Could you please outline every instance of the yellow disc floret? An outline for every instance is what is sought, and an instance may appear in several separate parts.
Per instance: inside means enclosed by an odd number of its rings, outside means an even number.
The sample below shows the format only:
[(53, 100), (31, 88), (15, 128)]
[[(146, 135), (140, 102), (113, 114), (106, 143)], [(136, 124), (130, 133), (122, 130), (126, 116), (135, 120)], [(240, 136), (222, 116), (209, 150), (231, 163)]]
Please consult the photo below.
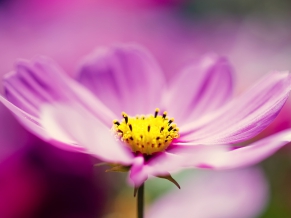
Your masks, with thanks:
[(144, 154), (150, 155), (156, 152), (160, 152), (165, 150), (170, 144), (172, 140), (179, 137), (179, 130), (176, 125), (173, 118), (169, 119), (167, 116), (167, 112), (165, 112), (161, 115), (159, 115), (159, 109), (157, 108), (154, 115), (130, 117), (124, 112), (122, 114), (123, 118), (121, 122), (117, 120), (112, 121), (114, 122), (113, 129), (120, 140), (124, 142), (131, 148), (133, 152), (140, 152)]

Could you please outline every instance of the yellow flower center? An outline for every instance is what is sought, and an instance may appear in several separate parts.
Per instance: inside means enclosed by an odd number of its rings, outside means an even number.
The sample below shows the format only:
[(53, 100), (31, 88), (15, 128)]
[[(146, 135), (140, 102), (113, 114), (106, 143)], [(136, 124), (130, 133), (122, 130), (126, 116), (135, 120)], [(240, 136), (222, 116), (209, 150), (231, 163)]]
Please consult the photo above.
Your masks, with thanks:
[(124, 112), (122, 114), (123, 118), (121, 122), (114, 120), (113, 122), (114, 124), (112, 128), (119, 139), (127, 144), (131, 148), (133, 152), (140, 152), (144, 154), (150, 155), (156, 152), (160, 152), (165, 150), (171, 143), (174, 139), (179, 137), (179, 130), (176, 125), (173, 118), (169, 119), (167, 116), (167, 112), (163, 112), (163, 114), (159, 116), (159, 109), (157, 108), (154, 115), (130, 117)]

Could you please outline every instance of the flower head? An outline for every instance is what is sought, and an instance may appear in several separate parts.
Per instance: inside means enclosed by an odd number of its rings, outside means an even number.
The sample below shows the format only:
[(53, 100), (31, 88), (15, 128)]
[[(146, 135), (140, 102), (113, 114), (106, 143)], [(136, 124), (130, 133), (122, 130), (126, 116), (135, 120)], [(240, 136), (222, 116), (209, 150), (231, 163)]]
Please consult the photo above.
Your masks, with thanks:
[(14, 113), (21, 123), (40, 137), (60, 147), (90, 153), (104, 161), (125, 166), (130, 169), (130, 181), (139, 186), (150, 176), (167, 176), (172, 171), (187, 167), (222, 169), (241, 167), (256, 163), (270, 155), (291, 140), (291, 130), (286, 130), (270, 137), (244, 147), (232, 147), (234, 143), (242, 142), (251, 138), (260, 132), (273, 121), (288, 97), (291, 86), (291, 75), (287, 72), (272, 72), (243, 94), (232, 100), (233, 86), (233, 70), (226, 59), (211, 55), (188, 64), (169, 84), (165, 79), (160, 68), (152, 56), (141, 47), (133, 45), (127, 45), (100, 49), (85, 59), (80, 66), (76, 81), (70, 78), (50, 59), (39, 57), (31, 61), (19, 61), (14, 72), (7, 75), (4, 82), (6, 98), (2, 97), (1, 101)]
[(117, 120), (113, 120), (114, 126), (113, 128), (120, 140), (130, 147), (133, 152), (139, 152), (146, 155), (151, 155), (158, 152), (162, 152), (166, 150), (173, 140), (179, 137), (179, 130), (173, 122), (174, 121), (173, 117), (172, 119), (167, 118), (167, 112), (164, 112), (163, 115), (158, 115), (159, 109), (156, 109), (154, 115), (144, 116), (129, 117), (126, 113), (122, 113), (123, 120), (120, 124)]

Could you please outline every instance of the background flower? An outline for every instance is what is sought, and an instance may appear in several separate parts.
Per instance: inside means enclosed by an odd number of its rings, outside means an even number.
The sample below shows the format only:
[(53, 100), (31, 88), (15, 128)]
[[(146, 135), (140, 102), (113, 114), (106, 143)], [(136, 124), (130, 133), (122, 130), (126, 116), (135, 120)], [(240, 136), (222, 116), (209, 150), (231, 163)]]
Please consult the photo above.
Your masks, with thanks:
[(109, 178), (104, 177), (99, 177), (99, 169), (95, 171), (96, 175), (93, 174), (92, 167), (92, 161), (90, 157), (84, 154), (67, 152), (56, 148), (42, 141), (29, 133), (20, 126), (13, 118), (10, 114), (6, 114), (5, 119), (1, 121), (6, 123), (6, 127), (1, 131), (0, 138), (1, 145), (0, 150), (0, 217), (5, 218), (57, 218), (74, 217), (78, 218), (89, 217), (95, 218), (100, 216), (105, 213), (106, 200), (110, 198), (111, 191), (108, 186)]
[(193, 172), (189, 173), (183, 178), (181, 183), (182, 187), (180, 191), (176, 189), (171, 191), (158, 199), (150, 206), (146, 216), (148, 218), (170, 217), (168, 218), (180, 217), (191, 218), (195, 217), (206, 218), (231, 218), (235, 217), (240, 218), (252, 218), (257, 217), (264, 209), (267, 205), (268, 201), (268, 185), (262, 172), (259, 168), (250, 168), (245, 170), (219, 172), (199, 171), (193, 174)]

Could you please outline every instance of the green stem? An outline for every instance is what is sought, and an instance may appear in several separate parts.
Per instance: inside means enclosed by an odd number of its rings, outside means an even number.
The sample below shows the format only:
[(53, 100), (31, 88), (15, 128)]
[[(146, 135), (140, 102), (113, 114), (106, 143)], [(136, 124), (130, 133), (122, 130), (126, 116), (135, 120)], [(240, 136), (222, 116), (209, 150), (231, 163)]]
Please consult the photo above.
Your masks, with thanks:
[(137, 218), (143, 218), (144, 216), (144, 183), (138, 188), (137, 199)]

